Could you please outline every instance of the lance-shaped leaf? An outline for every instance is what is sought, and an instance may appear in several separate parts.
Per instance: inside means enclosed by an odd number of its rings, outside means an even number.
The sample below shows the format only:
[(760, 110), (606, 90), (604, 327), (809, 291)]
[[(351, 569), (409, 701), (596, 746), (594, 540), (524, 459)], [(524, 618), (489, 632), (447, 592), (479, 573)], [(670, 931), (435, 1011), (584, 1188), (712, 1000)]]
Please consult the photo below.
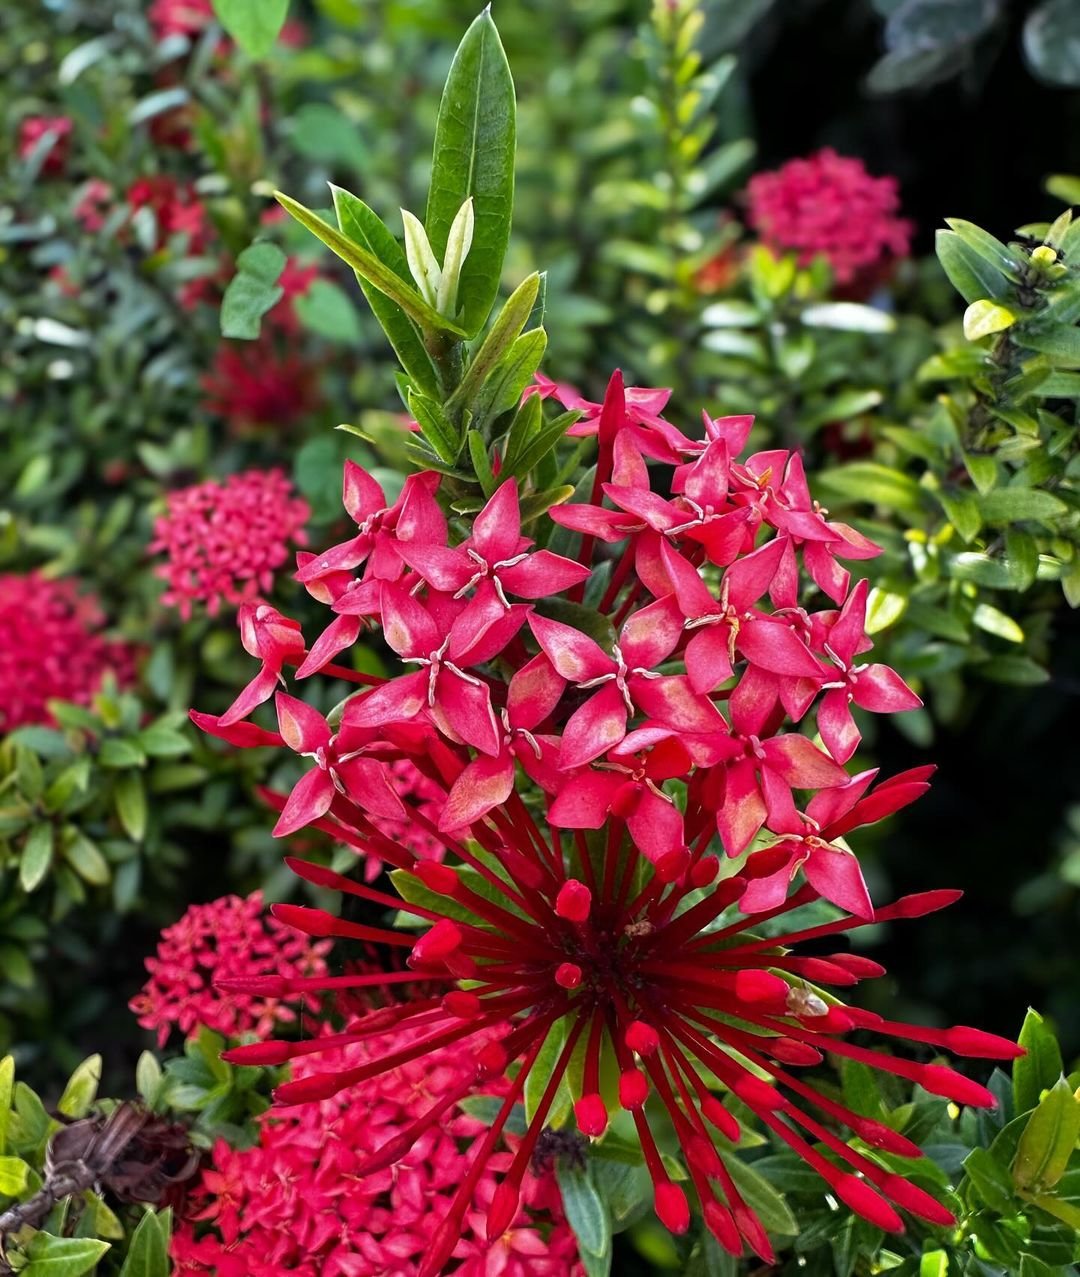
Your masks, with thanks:
[(539, 274), (535, 273), (525, 279), (507, 301), (491, 329), (480, 346), (448, 404), (452, 408), (469, 405), (488, 377), (501, 361), (523, 329), (531, 314), (539, 290), (540, 280)]
[(288, 213), (303, 225), (377, 289), (396, 303), (408, 317), (423, 328), (447, 332), (459, 336), (464, 335), (463, 330), (440, 314), (425, 301), (418, 291), (406, 282), (390, 267), (325, 221), (316, 213), (281, 192), (275, 192), (275, 197)]
[[(356, 271), (356, 277), (373, 313), (383, 329), (405, 371), (419, 389), (432, 396), (438, 393), (438, 380), (420, 334), (412, 321), (392, 298), (369, 282), (360, 271)], [(397, 240), (377, 215), (359, 198), (340, 187), (331, 186), (339, 228), (345, 236), (391, 269), (409, 287), (411, 278), (406, 256)]]
[(436, 131), (432, 173), (425, 224), (433, 251), (443, 261), (454, 221), (466, 200), (472, 197), (475, 221), (472, 246), (460, 273), (457, 296), (461, 325), (470, 337), (480, 331), (495, 300), (509, 236), (513, 204), (516, 109), (513, 83), (506, 57), (490, 13), (485, 9), (470, 26), (456, 53), (443, 94)]
[(1080, 1103), (1063, 1077), (1046, 1093), (1028, 1122), (1020, 1139), (1012, 1169), (1013, 1181), (1021, 1190), (1035, 1192), (1050, 1190), (1062, 1177), (1080, 1136)]

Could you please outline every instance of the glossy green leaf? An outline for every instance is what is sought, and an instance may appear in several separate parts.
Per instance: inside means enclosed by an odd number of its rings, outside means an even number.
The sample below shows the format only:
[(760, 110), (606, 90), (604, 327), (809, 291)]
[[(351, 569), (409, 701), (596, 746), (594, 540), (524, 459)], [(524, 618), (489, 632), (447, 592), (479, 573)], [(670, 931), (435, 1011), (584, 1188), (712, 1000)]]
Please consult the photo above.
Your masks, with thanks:
[(21, 1271), (21, 1277), (79, 1277), (92, 1271), (100, 1259), (109, 1249), (109, 1243), (87, 1238), (71, 1238), (55, 1236), (44, 1232), (38, 1232), (33, 1236), (27, 1251), (30, 1261)]
[(435, 400), (418, 393), (410, 393), (408, 397), (409, 409), (418, 423), (424, 438), (442, 460), (450, 465), (454, 464), (461, 452), (463, 440), (454, 425), (449, 419), (443, 406)]
[(408, 317), (424, 328), (463, 336), (462, 330), (426, 303), (417, 290), (371, 252), (325, 221), (314, 212), (281, 192), (275, 192), (275, 197), (291, 216), (302, 224), (376, 289), (394, 301)]
[(58, 1111), (69, 1118), (80, 1118), (86, 1115), (96, 1096), (102, 1072), (102, 1057), (96, 1054), (90, 1056), (80, 1063), (70, 1077), (57, 1104)]
[(536, 272), (526, 278), (507, 301), (468, 366), (459, 385), (446, 404), (451, 411), (463, 407), (468, 407), (489, 376), (507, 354), (531, 315), (540, 285), (540, 276)]
[(17, 1197), (22, 1194), (27, 1184), (30, 1167), (28, 1163), (21, 1158), (9, 1156), (0, 1156), (0, 1197)]
[(1039, 1193), (1052, 1188), (1063, 1175), (1080, 1137), (1080, 1103), (1063, 1077), (1045, 1094), (1029, 1120), (1021, 1136), (1012, 1168), (1013, 1181), (1020, 1190)]
[(1007, 1167), (999, 1163), (986, 1148), (974, 1148), (963, 1163), (964, 1169), (979, 1196), (988, 1207), (1002, 1214), (1010, 1213), (1014, 1208), (1014, 1187)]
[(596, 1257), (610, 1257), (612, 1250), (612, 1223), (610, 1214), (594, 1183), (590, 1163), (584, 1169), (560, 1164), (557, 1169), (557, 1177), (567, 1218), (582, 1250)]
[(1011, 523), (1029, 519), (1038, 520), (1054, 519), (1068, 512), (1069, 507), (1061, 500), (1050, 493), (1035, 488), (1001, 488), (981, 495), (978, 499), (979, 509), (985, 521), (994, 524)]
[(1022, 629), (1012, 617), (987, 603), (980, 603), (975, 606), (972, 618), (974, 625), (985, 632), (1012, 643), (1023, 643), (1025, 635)]
[(514, 87), (506, 57), (490, 12), (486, 9), (472, 22), (457, 51), (444, 89), (435, 136), (431, 182), (424, 224), (432, 247), (440, 262), (444, 257), (452, 224), (465, 201), (472, 196), (475, 220), (473, 242), (459, 278), (458, 301), (462, 327), (468, 337), (476, 334), (486, 321), (496, 297), (510, 231), (513, 204), (516, 118)]
[(1063, 1067), (1061, 1051), (1055, 1036), (1041, 1015), (1033, 1009), (1029, 1009), (1018, 1038), (1019, 1045), (1027, 1052), (1013, 1063), (1013, 1093), (1016, 1112), (1021, 1114), (1035, 1107), (1038, 1103), (1042, 1092), (1052, 1087), (1061, 1076)]
[(1040, 330), (1032, 330), (1027, 326), (1020, 326), (1015, 335), (1015, 339), (1020, 346), (1046, 355), (1054, 366), (1069, 368), (1080, 368), (1080, 328), (1068, 327), (1062, 324), (1055, 324)]
[(98, 847), (80, 831), (75, 831), (64, 851), (64, 857), (79, 876), (92, 885), (99, 886), (108, 882), (110, 878), (109, 866)]
[(994, 266), (996, 270), (1015, 282), (1020, 279), (1020, 264), (1014, 252), (995, 237), (975, 224), (963, 219), (953, 218), (946, 218), (947, 225), (971, 248), (981, 257)]
[(1047, 683), (1050, 678), (1048, 671), (1029, 658), (1022, 656), (1002, 655), (981, 663), (976, 668), (980, 677), (995, 682), (1016, 686), (1037, 686)]
[(489, 422), (520, 404), (522, 394), (527, 386), (532, 383), (546, 351), (547, 335), (543, 327), (524, 333), (515, 340), (506, 355), (488, 378), (477, 396), (476, 413), (479, 419)]
[(982, 526), (982, 516), (977, 502), (973, 494), (961, 488), (939, 491), (938, 496), (944, 510), (950, 521), (965, 542), (973, 541)]
[(936, 234), (936, 249), (938, 258), (948, 278), (967, 303), (972, 303), (985, 298), (1000, 300), (1009, 295), (1009, 283), (1002, 273), (967, 244), (953, 231), (939, 230)]
[(288, 12), (289, 0), (213, 0), (214, 11), (221, 24), (248, 56), (254, 59), (261, 59), (271, 50), (284, 25)]
[(152, 1210), (147, 1210), (133, 1233), (125, 1261), (118, 1277), (169, 1277), (170, 1269), (168, 1254), (168, 1229), (164, 1220)]
[(23, 890), (29, 893), (34, 891), (43, 881), (51, 864), (53, 852), (53, 825), (44, 821), (32, 827), (24, 842), (19, 860), (19, 880)]
[(220, 322), (222, 336), (233, 339), (256, 340), (260, 334), (262, 317), (283, 297), (284, 291), (278, 281), (287, 259), (283, 251), (275, 244), (265, 241), (252, 244), (239, 255), (236, 264), (236, 272), (227, 286), (221, 303)]
[(122, 774), (117, 780), (114, 791), (114, 797), (117, 814), (125, 831), (131, 839), (137, 842), (142, 840), (146, 831), (148, 815), (146, 792), (142, 776), (138, 772), (130, 771)]
[(8, 1055), (0, 1059), (0, 1153), (4, 1152), (6, 1144), (11, 1112), (12, 1097), (14, 1085), (14, 1056)]
[(759, 1217), (769, 1232), (787, 1236), (796, 1236), (799, 1231), (799, 1226), (784, 1198), (763, 1176), (734, 1154), (728, 1154), (721, 1150), (721, 1156), (737, 1188), (747, 1204)]
[(963, 325), (964, 336), (969, 340), (974, 341), (1010, 328), (1016, 321), (1017, 315), (1006, 307), (986, 299), (980, 299), (970, 304), (964, 314)]
[(864, 502), (896, 510), (915, 512), (923, 507), (924, 493), (915, 481), (903, 472), (878, 463), (869, 461), (852, 463), (842, 467), (820, 471), (816, 479), (819, 485), (853, 501)]

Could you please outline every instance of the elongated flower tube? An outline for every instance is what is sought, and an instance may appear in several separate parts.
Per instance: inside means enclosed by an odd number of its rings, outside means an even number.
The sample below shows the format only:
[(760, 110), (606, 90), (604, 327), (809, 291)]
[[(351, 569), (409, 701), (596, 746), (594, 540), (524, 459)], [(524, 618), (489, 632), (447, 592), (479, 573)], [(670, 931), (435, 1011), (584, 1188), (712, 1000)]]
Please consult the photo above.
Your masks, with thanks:
[[(964, 1027), (941, 1031), (891, 1022), (840, 999), (884, 968), (847, 948), (845, 934), (873, 922), (914, 918), (950, 904), (959, 893), (936, 890), (875, 909), (846, 836), (904, 807), (926, 790), (931, 767), (879, 781), (875, 769), (848, 770), (860, 744), (859, 714), (909, 711), (920, 699), (889, 667), (867, 662), (866, 589), (842, 564), (875, 556), (877, 547), (813, 502), (799, 458), (777, 449), (742, 458), (751, 418), (705, 419), (703, 438), (691, 439), (662, 417), (666, 393), (626, 387), (616, 372), (600, 405), (543, 382), (535, 393), (575, 403), (578, 437), (597, 439), (592, 496), (527, 522), (521, 485), (507, 479), (474, 517), (445, 517), (436, 474), (412, 476), (393, 509), (369, 475), (350, 465), (344, 491), (358, 537), (300, 562), (299, 579), (337, 615), (312, 648), (275, 613), (290, 650), (244, 640), (264, 668), (221, 720), (200, 719), (237, 746), (279, 743), (305, 757), (307, 770), (292, 793), (268, 793), (282, 835), (306, 824), (389, 869), (397, 894), (294, 857), (287, 862), (307, 882), (351, 896), (346, 916), (290, 904), (274, 907), (278, 919), (310, 936), (407, 952), (401, 982), (417, 981), (416, 997), (304, 1042), (268, 1040), (231, 1049), (232, 1062), (274, 1065), (305, 1058), (304, 1073), (278, 1089), (281, 1104), (321, 1101), (445, 1049), (470, 1062), (458, 1094), (495, 1089), (500, 1101), (418, 1272), (433, 1277), (447, 1265), (516, 1106), (526, 1099), (529, 1121), (485, 1210), (493, 1242), (516, 1215), (527, 1166), (549, 1121), (571, 1108), (581, 1136), (602, 1140), (615, 1110), (636, 1129), (660, 1220), (679, 1233), (699, 1214), (725, 1250), (772, 1259), (770, 1240), (725, 1160), (747, 1111), (818, 1173), (836, 1199), (884, 1230), (902, 1229), (902, 1211), (945, 1225), (948, 1209), (885, 1165), (881, 1154), (917, 1157), (919, 1149), (898, 1131), (846, 1109), (816, 1070), (828, 1054), (899, 1076), (960, 1104), (992, 1105), (991, 1093), (937, 1057), (941, 1052), (1007, 1060), (1020, 1052), (1011, 1042)], [(328, 661), (355, 643), (362, 623), (380, 631), (401, 665), (363, 683), (326, 719), (302, 703), (306, 677), (361, 678)], [(223, 981), (227, 989), (283, 999), (359, 987), (350, 976)], [(368, 1158), (358, 1173), (392, 1166), (443, 1116), (441, 1100)], [(297, 663), (294, 685), (277, 699), (278, 733), (241, 723)], [(395, 768), (407, 761), (426, 781), (425, 795), (390, 792)], [(364, 1042), (362, 1063), (318, 1067), (321, 1052)], [(675, 1144), (687, 1176), (668, 1172)], [(415, 930), (386, 925), (399, 909)]]

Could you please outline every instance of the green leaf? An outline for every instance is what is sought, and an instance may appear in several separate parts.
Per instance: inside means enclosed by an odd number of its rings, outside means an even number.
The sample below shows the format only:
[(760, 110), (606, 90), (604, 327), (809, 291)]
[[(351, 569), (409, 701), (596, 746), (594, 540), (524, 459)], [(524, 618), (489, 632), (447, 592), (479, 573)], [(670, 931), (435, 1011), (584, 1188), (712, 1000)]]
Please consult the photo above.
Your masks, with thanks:
[(17, 1197), (21, 1195), (26, 1187), (29, 1173), (31, 1168), (22, 1158), (7, 1156), (0, 1156), (0, 1197)]
[(463, 441), (440, 403), (419, 393), (410, 392), (408, 396), (408, 407), (418, 423), (424, 438), (442, 460), (452, 466), (460, 454)]
[(1010, 295), (1008, 281), (996, 268), (968, 245), (953, 231), (939, 230), (936, 234), (936, 249), (938, 258), (948, 278), (966, 302), (971, 303), (988, 297), (1000, 300)]
[(1063, 501), (1049, 493), (1035, 488), (1001, 488), (981, 495), (978, 499), (979, 509), (985, 521), (992, 524), (1004, 524), (1030, 519), (1046, 521), (1057, 518), (1067, 513), (1069, 508)]
[(337, 284), (329, 280), (319, 278), (312, 282), (305, 294), (297, 298), (294, 304), (295, 311), (302, 324), (310, 331), (329, 340), (350, 344), (357, 344), (362, 336), (359, 318), (351, 300)]
[(8, 1055), (0, 1059), (0, 1154), (5, 1150), (11, 1111), (12, 1095), (14, 1084), (14, 1056)]
[(80, 876), (91, 885), (105, 885), (110, 879), (109, 866), (97, 846), (80, 831), (76, 831), (64, 851), (64, 857)]
[(987, 603), (978, 603), (975, 608), (972, 619), (975, 626), (986, 632), (1013, 643), (1023, 643), (1025, 635), (1023, 631), (1016, 621), (1005, 613)]
[(845, 466), (819, 472), (817, 480), (820, 485), (852, 501), (865, 502), (901, 511), (917, 512), (923, 506), (923, 491), (917, 482), (902, 472), (875, 462), (856, 462)]
[(469, 364), (460, 383), (446, 405), (452, 410), (470, 406), (473, 398), (521, 333), (530, 316), (539, 291), (540, 277), (536, 272), (524, 280), (509, 298)]
[(867, 600), (865, 630), (868, 635), (879, 633), (897, 622), (906, 610), (908, 601), (905, 595), (892, 592), (884, 588), (876, 586), (870, 590)]
[(962, 219), (946, 218), (947, 225), (971, 248), (998, 271), (1014, 282), (1020, 282), (1020, 266), (1014, 253), (992, 235), (975, 224)]
[(523, 333), (515, 340), (509, 351), (482, 387), (476, 402), (476, 415), (486, 423), (520, 404), (522, 393), (533, 380), (543, 358), (547, 344), (547, 335), (543, 327)]
[(757, 1214), (768, 1231), (787, 1236), (798, 1235), (799, 1227), (783, 1196), (759, 1173), (737, 1156), (720, 1149), (720, 1154), (737, 1188), (749, 1207)]
[(609, 1256), (612, 1250), (612, 1220), (606, 1205), (598, 1192), (589, 1163), (584, 1169), (560, 1164), (557, 1169), (557, 1177), (566, 1215), (582, 1250), (597, 1257)]
[(1007, 567), (1017, 590), (1027, 590), (1035, 581), (1038, 569), (1039, 558), (1038, 545), (1034, 537), (1014, 527), (1008, 527), (1005, 534)]
[(1016, 1113), (1021, 1114), (1035, 1107), (1038, 1103), (1042, 1092), (1051, 1088), (1062, 1074), (1063, 1066), (1061, 1051), (1055, 1036), (1039, 1013), (1029, 1007), (1018, 1040), (1027, 1053), (1015, 1061), (1013, 1067), (1013, 1091)]
[(114, 798), (117, 814), (125, 831), (133, 841), (140, 842), (146, 833), (148, 813), (146, 794), (142, 777), (138, 772), (130, 771), (122, 774), (117, 780), (114, 790)]
[(432, 247), (439, 260), (443, 260), (452, 223), (468, 197), (474, 198), (475, 225), (472, 246), (459, 277), (458, 300), (462, 326), (467, 336), (475, 335), (485, 323), (496, 297), (510, 231), (513, 204), (516, 114), (514, 87), (506, 57), (490, 12), (486, 8), (473, 22), (457, 50), (445, 85), (437, 123), (425, 226)]
[(42, 822), (31, 829), (24, 842), (19, 862), (19, 876), (20, 884), (27, 893), (33, 892), (43, 881), (51, 863), (53, 851), (53, 826), (47, 822)]
[(235, 40), (247, 56), (253, 59), (261, 59), (269, 52), (283, 27), (287, 16), (289, 0), (212, 0), (215, 14), (225, 29)]
[[(356, 277), (373, 313), (383, 329), (405, 371), (419, 389), (431, 396), (438, 394), (438, 379), (421, 337), (413, 322), (396, 302), (368, 282), (361, 272), (355, 271)], [(403, 249), (388, 228), (362, 200), (340, 187), (331, 186), (339, 228), (344, 235), (392, 270), (407, 287), (412, 287), (411, 275)]]
[(152, 1107), (157, 1098), (163, 1075), (160, 1063), (151, 1051), (143, 1051), (140, 1055), (136, 1068), (136, 1088), (141, 1098)]
[(1014, 1196), (1014, 1187), (1007, 1168), (997, 1161), (987, 1148), (973, 1149), (964, 1161), (963, 1166), (976, 1191), (986, 1206), (1002, 1214), (1011, 1214), (1015, 1207)]
[(226, 288), (221, 305), (220, 322), (222, 336), (235, 339), (254, 340), (260, 336), (261, 319), (283, 296), (284, 290), (277, 282), (286, 263), (286, 254), (276, 245), (265, 241), (252, 244), (237, 257), (236, 272)]
[(1051, 364), (1057, 367), (1080, 368), (1080, 329), (1058, 323), (1046, 328), (1033, 330), (1030, 326), (1024, 325), (1018, 328), (1014, 336), (1017, 344), (1026, 349), (1034, 350), (1047, 356)]
[(102, 767), (121, 769), (141, 767), (146, 764), (146, 755), (138, 744), (133, 740), (116, 738), (109, 738), (103, 741), (98, 758)]
[(975, 668), (980, 677), (996, 682), (1016, 686), (1038, 686), (1049, 682), (1050, 675), (1044, 668), (1028, 657), (1016, 655), (1002, 655), (978, 664)]
[(395, 302), (408, 317), (424, 328), (463, 336), (463, 330), (441, 315), (424, 301), (418, 291), (372, 253), (326, 222), (317, 214), (281, 192), (275, 192), (275, 197), (291, 216), (302, 224), (376, 289)]
[(488, 457), (487, 448), (481, 434), (476, 429), (469, 429), (467, 433), (467, 442), (475, 476), (481, 487), (485, 497), (491, 498), (498, 486), (498, 481), (494, 474)]
[(982, 526), (982, 518), (977, 501), (971, 493), (962, 489), (954, 488), (937, 494), (944, 510), (950, 521), (965, 542), (971, 542), (977, 535)]
[(964, 453), (963, 458), (965, 466), (978, 492), (984, 494), (992, 490), (997, 481), (997, 463), (994, 456), (975, 453)]
[(555, 1064), (566, 1042), (567, 1030), (567, 1018), (563, 1017), (556, 1021), (550, 1028), (534, 1064), (525, 1082), (523, 1097), (527, 1120), (531, 1123), (537, 1111), (539, 1103), (553, 1073)]
[(1012, 1168), (1013, 1182), (1023, 1191), (1039, 1193), (1052, 1188), (1063, 1175), (1080, 1136), (1080, 1104), (1065, 1078), (1061, 1079), (1045, 1094), (1023, 1131)]
[(95, 1054), (85, 1059), (74, 1071), (68, 1081), (57, 1105), (58, 1112), (72, 1118), (80, 1118), (86, 1115), (96, 1095), (102, 1072), (102, 1056)]
[(801, 320), (806, 326), (865, 333), (882, 333), (895, 331), (896, 319), (887, 312), (868, 305), (851, 302), (835, 302), (815, 305), (806, 308), (801, 314)]
[(33, 1236), (27, 1251), (30, 1261), (21, 1271), (20, 1277), (79, 1277), (90, 1272), (109, 1249), (109, 1243), (92, 1239), (59, 1237), (43, 1232), (38, 1232)]
[(1017, 315), (1006, 307), (986, 299), (981, 299), (969, 304), (963, 319), (963, 329), (965, 337), (970, 341), (974, 341), (1009, 328), (1016, 322)]
[(153, 1210), (147, 1210), (132, 1236), (126, 1259), (120, 1271), (119, 1277), (169, 1277), (170, 1268), (168, 1256), (168, 1232), (162, 1221)]

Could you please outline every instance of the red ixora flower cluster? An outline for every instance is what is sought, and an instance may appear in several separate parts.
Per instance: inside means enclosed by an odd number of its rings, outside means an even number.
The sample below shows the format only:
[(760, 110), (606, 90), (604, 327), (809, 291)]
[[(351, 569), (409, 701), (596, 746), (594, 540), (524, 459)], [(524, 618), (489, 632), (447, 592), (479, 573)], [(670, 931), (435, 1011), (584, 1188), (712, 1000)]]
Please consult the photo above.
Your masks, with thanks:
[(213, 985), (216, 974), (262, 976), (272, 972), (298, 978), (323, 977), (327, 971), (325, 957), (331, 946), (328, 940), (312, 940), (266, 915), (261, 891), (246, 897), (230, 896), (191, 906), (179, 920), (162, 932), (156, 954), (145, 961), (150, 978), (129, 1004), (142, 1027), (157, 1032), (158, 1046), (163, 1047), (174, 1027), (189, 1039), (203, 1026), (230, 1038), (249, 1033), (264, 1033), (298, 1019), (292, 1007), (275, 998), (245, 993), (224, 993)]
[[(264, 1115), (256, 1147), (238, 1152), (220, 1141), (178, 1224), (170, 1247), (177, 1273), (213, 1274), (217, 1277), (294, 1274), (304, 1277), (413, 1277), (470, 1166), (464, 1144), (483, 1135), (483, 1125), (456, 1106), (471, 1075), (471, 1062), (451, 1048), (438, 1049), (382, 1072), (371, 1084), (346, 1090), (320, 1103)], [(525, 1174), (520, 1205), (493, 1246), (487, 1242), (485, 1208), (497, 1192), (498, 1174), (513, 1156), (503, 1152), (484, 1167), (454, 1250), (455, 1277), (583, 1277), (575, 1240), (563, 1214), (552, 1174)], [(440, 1109), (440, 1123), (428, 1126), (397, 1164), (368, 1174), (363, 1168), (373, 1151), (407, 1136), (434, 1102)], [(329, 1051), (342, 1069), (364, 1067), (386, 1048), (363, 1042)], [(419, 1038), (419, 1028), (395, 1031), (389, 1047), (399, 1053)], [(353, 976), (354, 985), (386, 982), (386, 973)], [(300, 1079), (312, 1070), (311, 1061), (297, 1060), (293, 1076)], [(376, 1012), (392, 1022), (397, 1007)]]
[[(413, 474), (392, 504), (370, 474), (348, 465), (343, 500), (357, 533), (323, 554), (302, 556), (299, 579), (337, 615), (308, 650), (297, 624), (268, 609), (246, 621), (245, 647), (262, 661), (258, 675), (211, 730), (241, 745), (280, 742), (308, 764), (293, 793), (276, 797), (279, 836), (311, 824), (394, 868), (404, 901), (303, 860), (287, 861), (301, 877), (379, 907), (406, 909), (424, 929), (418, 938), (306, 907), (276, 906), (275, 916), (310, 935), (374, 942), (405, 951), (418, 982), (444, 981), (445, 995), (405, 1003), (394, 1024), (423, 1030), (404, 1046), (378, 1048), (360, 1065), (329, 1064), (278, 1088), (283, 1104), (324, 1100), (449, 1046), (472, 1063), (455, 1088), (355, 1168), (361, 1178), (399, 1162), (440, 1121), (448, 1103), (517, 1068), (417, 1272), (432, 1277), (449, 1262), (507, 1123), (534, 1068), (544, 1068), (542, 1095), (487, 1207), (487, 1237), (497, 1240), (517, 1215), (527, 1168), (565, 1078), (582, 1134), (600, 1139), (614, 1105), (633, 1114), (661, 1222), (676, 1233), (688, 1229), (692, 1207), (685, 1188), (670, 1177), (644, 1103), (653, 1096), (681, 1149), (699, 1211), (724, 1249), (773, 1258), (768, 1236), (719, 1154), (712, 1131), (736, 1138), (740, 1127), (725, 1098), (733, 1096), (822, 1176), (834, 1196), (886, 1231), (903, 1228), (897, 1207), (944, 1225), (950, 1212), (876, 1154), (920, 1155), (903, 1134), (845, 1108), (811, 1073), (826, 1052), (898, 1075), (962, 1104), (992, 1105), (991, 1093), (943, 1063), (907, 1060), (850, 1040), (855, 1030), (973, 1056), (1013, 1058), (1015, 1045), (971, 1028), (936, 1030), (893, 1022), (843, 1003), (837, 992), (884, 971), (875, 961), (823, 942), (875, 921), (915, 917), (948, 905), (958, 893), (935, 890), (875, 910), (844, 836), (907, 805), (927, 788), (928, 767), (875, 784), (875, 771), (846, 772), (860, 737), (853, 707), (882, 714), (920, 704), (896, 672), (866, 659), (866, 582), (852, 586), (844, 561), (871, 558), (878, 548), (812, 501), (799, 456), (775, 449), (741, 459), (752, 418), (705, 419), (703, 439), (690, 439), (662, 416), (669, 392), (625, 387), (616, 373), (600, 405), (546, 380), (535, 388), (582, 413), (570, 433), (598, 440), (592, 500), (551, 509), (556, 530), (543, 549), (522, 533), (517, 484), (507, 479), (475, 517), (452, 529), (438, 501), (439, 475)], [(382, 683), (366, 677), (330, 723), (298, 697), (278, 690), (276, 733), (242, 720), (273, 693), (285, 665), (299, 663), (297, 679), (349, 669), (328, 664), (373, 624), (406, 669)], [(407, 756), (445, 795), (435, 827), (452, 863), (422, 862), (374, 827), (398, 803), (389, 765)], [(230, 1050), (231, 1061), (275, 1065), (320, 1051), (322, 1044), (270, 1040)], [(225, 987), (286, 997), (341, 982), (229, 978)], [(380, 1015), (357, 1020), (327, 1044), (381, 1041), (388, 1025)], [(828, 901), (811, 924), (781, 918), (816, 901)], [(811, 582), (826, 606), (803, 606)], [(495, 1043), (486, 1035), (507, 1021), (510, 1030)], [(667, 469), (655, 487), (648, 460)], [(798, 728), (815, 724), (823, 747)]]
[(71, 118), (64, 116), (31, 116), (25, 118), (19, 126), (17, 152), (20, 159), (27, 159), (42, 143), (42, 138), (47, 136), (52, 139), (47, 145), (46, 153), (41, 165), (41, 172), (49, 176), (55, 176), (63, 172), (67, 162), (73, 124)]
[(796, 252), (801, 265), (808, 265), (818, 253), (827, 257), (838, 284), (849, 285), (861, 279), (874, 280), (892, 261), (907, 254), (913, 224), (899, 217), (898, 181), (891, 177), (873, 178), (858, 158), (841, 156), (828, 147), (806, 158), (791, 160), (773, 172), (758, 173), (750, 180), (746, 193), (748, 222), (768, 247), (779, 253)]
[(126, 202), (134, 215), (144, 208), (150, 209), (154, 215), (157, 234), (157, 247), (164, 247), (173, 236), (186, 235), (188, 251), (191, 255), (197, 255), (207, 246), (211, 230), (207, 211), (192, 183), (184, 182), (167, 175), (139, 177), (126, 191)]
[(222, 482), (210, 480), (167, 494), (167, 512), (155, 520), (154, 537), (147, 552), (165, 554), (168, 560), (154, 571), (169, 584), (161, 602), (177, 608), (184, 619), (190, 618), (194, 602), (204, 602), (210, 615), (216, 615), (223, 601), (232, 605), (247, 602), (271, 590), (275, 571), (288, 559), (290, 544), (306, 545), (305, 524), (311, 512), (306, 502), (295, 495), (290, 481), (280, 469), (247, 471), (229, 476)]
[(295, 338), (300, 327), (294, 301), (305, 295), (318, 275), (317, 267), (304, 266), (290, 258), (278, 281), (284, 295), (264, 318), (260, 338), (253, 342), (225, 342), (218, 346), (211, 369), (202, 380), (206, 407), (238, 428), (272, 425), (290, 427), (303, 419), (319, 406), (318, 368), (296, 350)]
[(25, 724), (46, 724), (52, 722), (47, 703), (52, 699), (87, 704), (99, 689), (105, 672), (112, 671), (122, 687), (134, 681), (134, 651), (128, 644), (103, 637), (100, 631), (106, 619), (95, 597), (81, 592), (76, 580), (52, 580), (38, 573), (0, 575), (0, 733), (4, 733)]

